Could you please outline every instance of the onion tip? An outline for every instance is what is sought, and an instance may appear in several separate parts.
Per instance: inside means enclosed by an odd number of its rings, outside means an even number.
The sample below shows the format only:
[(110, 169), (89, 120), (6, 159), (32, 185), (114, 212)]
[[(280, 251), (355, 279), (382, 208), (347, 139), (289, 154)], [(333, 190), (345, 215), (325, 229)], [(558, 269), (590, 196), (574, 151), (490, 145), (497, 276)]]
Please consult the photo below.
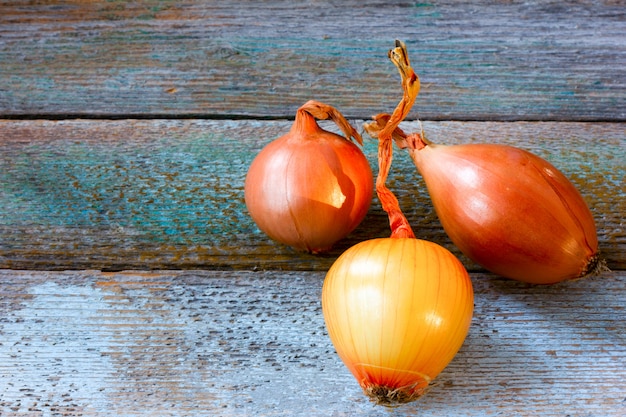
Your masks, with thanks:
[(583, 278), (589, 276), (596, 276), (601, 274), (604, 272), (609, 272), (610, 270), (607, 265), (605, 260), (598, 253), (590, 258), (582, 272), (579, 278)]
[(372, 401), (378, 405), (381, 405), (389, 407), (396, 407), (402, 404), (408, 403), (416, 400), (422, 396), (427, 392), (428, 387), (415, 388), (415, 384), (403, 387), (396, 388), (380, 385), (370, 385), (363, 388), (365, 395)]

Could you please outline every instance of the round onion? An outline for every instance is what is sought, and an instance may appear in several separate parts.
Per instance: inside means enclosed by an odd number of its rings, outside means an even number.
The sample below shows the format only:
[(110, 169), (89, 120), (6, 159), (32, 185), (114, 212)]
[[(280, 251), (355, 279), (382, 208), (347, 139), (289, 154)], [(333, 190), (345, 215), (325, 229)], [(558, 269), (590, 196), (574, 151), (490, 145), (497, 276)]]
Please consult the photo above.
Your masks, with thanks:
[(446, 249), (431, 242), (410, 238), (381, 238), (362, 242), (350, 248), (339, 257), (327, 273), (322, 292), (322, 308), (329, 335), (339, 356), (356, 379), (368, 397), (381, 404), (396, 404), (415, 400), (425, 392), (430, 382), (448, 365), (462, 345), (468, 332), (473, 312), (473, 290), (468, 274), (460, 262)]
[[(392, 405), (415, 400), (425, 393), (429, 384), (448, 364), (460, 348), (468, 332), (473, 312), (473, 289), (468, 274), (460, 261), (446, 249), (434, 243), (416, 239), (395, 195), (385, 186), (392, 159), (392, 133), (397, 124), (406, 114), (408, 107), (398, 106), (390, 124), (379, 134), (378, 159), (378, 174), (376, 182), (376, 191), (383, 208), (388, 215), (391, 229), (391, 237), (368, 240), (351, 247), (336, 260), (326, 275), (322, 291), (322, 308), (329, 335), (340, 357), (368, 396), (377, 403)], [(406, 52), (403, 44), (397, 43), (396, 48), (390, 52), (391, 59), (395, 61), (404, 59)], [(419, 80), (413, 78), (410, 89), (419, 91)]]
[[(362, 151), (350, 140), (351, 136), (362, 145), (361, 136), (336, 109), (314, 101), (309, 101), (298, 110), (293, 126), (288, 133), (268, 144), (253, 160), (245, 179), (245, 202), (250, 215), (260, 229), (273, 239), (300, 250), (317, 253), (329, 250), (335, 243), (349, 234), (363, 220), (371, 203), (373, 191), (373, 177), (369, 164)], [(346, 138), (318, 127), (316, 119), (332, 119), (346, 135)]]

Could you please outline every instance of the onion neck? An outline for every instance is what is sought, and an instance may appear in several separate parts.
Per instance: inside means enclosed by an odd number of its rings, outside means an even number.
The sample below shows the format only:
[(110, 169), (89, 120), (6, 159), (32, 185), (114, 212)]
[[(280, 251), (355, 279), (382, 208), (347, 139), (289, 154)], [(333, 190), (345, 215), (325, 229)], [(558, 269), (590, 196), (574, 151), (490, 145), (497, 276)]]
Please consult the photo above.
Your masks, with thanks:
[(386, 183), (392, 160), (392, 144), (390, 139), (386, 141), (379, 141), (378, 156), (379, 171), (376, 181), (376, 191), (383, 209), (388, 215), (391, 231), (391, 238), (415, 238), (414, 233), (408, 221), (399, 206), (399, 202), (393, 192), (387, 188)]
[(379, 172), (376, 181), (376, 191), (383, 208), (388, 215), (391, 231), (391, 238), (415, 238), (412, 228), (400, 208), (396, 196), (387, 188), (386, 183), (393, 156), (392, 147), (394, 139), (401, 148), (405, 146), (407, 137), (398, 126), (408, 114), (420, 90), (420, 81), (410, 65), (405, 44), (400, 41), (396, 41), (396, 47), (389, 51), (388, 57), (397, 68), (402, 78), (403, 97), (391, 115), (383, 114), (374, 117), (374, 121), (364, 125), (365, 130), (373, 137), (377, 137), (379, 142), (378, 157)]
[(359, 144), (363, 145), (362, 137), (358, 132), (336, 108), (317, 101), (310, 100), (298, 109), (293, 126), (291, 130), (292, 134), (299, 134), (304, 135), (324, 130), (318, 125), (316, 120), (332, 120), (341, 130), (348, 141), (353, 140)]
[[(413, 133), (407, 134), (400, 128), (396, 126), (394, 130), (390, 133), (392, 138), (400, 149), (418, 150), (418, 151), (429, 145), (432, 145), (432, 142), (428, 140), (423, 132), (419, 133)], [(380, 134), (385, 129), (389, 122), (391, 115), (385, 113), (381, 113), (373, 117), (373, 121), (364, 124), (364, 128), (370, 136), (380, 138)]]
[(322, 130), (319, 126), (315, 118), (311, 114), (301, 107), (296, 114), (295, 120), (292, 126), (290, 131), (292, 135), (299, 137), (305, 137), (309, 135), (315, 134)]

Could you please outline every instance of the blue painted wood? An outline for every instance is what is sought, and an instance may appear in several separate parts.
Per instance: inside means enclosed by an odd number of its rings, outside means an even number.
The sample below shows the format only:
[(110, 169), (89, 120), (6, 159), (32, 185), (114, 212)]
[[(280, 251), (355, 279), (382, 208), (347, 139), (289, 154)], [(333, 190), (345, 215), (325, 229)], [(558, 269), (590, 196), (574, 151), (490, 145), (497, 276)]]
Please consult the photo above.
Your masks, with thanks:
[[(348, 238), (338, 243), (333, 251), (323, 256), (302, 254), (272, 241), (260, 232), (247, 213), (243, 198), (243, 186), (248, 166), (263, 146), (288, 131), (292, 122), (282, 121), (123, 120), (111, 121), (68, 120), (64, 121), (5, 121), (0, 124), (0, 238), (0, 268), (72, 269), (77, 268), (119, 269), (208, 268), (326, 270), (342, 251), (362, 240), (389, 235), (388, 219), (375, 197), (366, 219)], [(626, 148), (621, 124), (575, 123), (491, 123), (427, 122), (424, 126), (431, 140), (440, 143), (496, 142), (520, 146), (550, 160), (578, 186), (594, 212), (598, 227), (601, 249), (612, 268), (624, 268), (626, 240), (622, 226), (626, 191), (624, 187)], [(463, 257), (450, 242), (440, 226), (420, 176), (407, 155), (397, 150), (389, 183), (419, 237), (441, 243), (459, 256), (472, 271), (480, 269)], [(367, 137), (364, 149), (372, 167), (376, 167), (377, 143)], [(406, 131), (418, 131), (417, 123), (406, 123)]]
[(4, 416), (32, 415), (233, 416), (282, 416), (286, 417), (373, 416), (589, 416), (620, 417), (626, 410), (626, 329), (624, 320), (626, 281), (624, 272), (550, 287), (531, 286), (482, 274), (472, 274), (476, 307), (468, 338), (455, 358), (435, 380), (432, 388), (422, 399), (393, 410), (370, 403), (350, 373), (340, 361), (326, 333), (319, 301), (324, 272), (255, 271), (215, 271), (102, 273), (97, 271), (44, 272), (0, 270), (0, 412)]

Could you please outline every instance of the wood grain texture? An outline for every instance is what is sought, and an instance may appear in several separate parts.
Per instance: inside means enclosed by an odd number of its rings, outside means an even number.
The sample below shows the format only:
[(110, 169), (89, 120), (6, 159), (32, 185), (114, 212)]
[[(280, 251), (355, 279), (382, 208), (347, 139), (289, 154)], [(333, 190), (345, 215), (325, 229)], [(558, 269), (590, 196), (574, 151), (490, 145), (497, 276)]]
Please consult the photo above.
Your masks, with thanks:
[(290, 1), (252, 2), (232, 0), (219, 2), (146, 0), (130, 2), (105, 0), (56, 2), (0, 1), (0, 115), (15, 117), (160, 117), (289, 117), (309, 98), (340, 107), (348, 117), (363, 118), (394, 108), (399, 92), (398, 75), (386, 56), (396, 38), (406, 41), (415, 67), (423, 82), (422, 94), (411, 116), (429, 120), (581, 120), (626, 121), (625, 83), (626, 79), (626, 13), (623, 1), (544, 2), (474, 1), (461, 7), (457, 1), (439, 1), (430, 3), (362, 1), (294, 3)]
[[(626, 41), (626, 8), (623, 0), (419, 2), (365, 0), (295, 2), (282, 0), (264, 2), (168, 0), (0, 1), (0, 416), (336, 416), (539, 416), (620, 417), (626, 415), (626, 234), (623, 223), (626, 210)], [(601, 250), (614, 272), (548, 287), (531, 286), (485, 273), (458, 252), (442, 231), (422, 181), (407, 155), (397, 151), (389, 183), (419, 237), (440, 243), (459, 256), (470, 271), (476, 296), (474, 319), (463, 348), (421, 401), (391, 410), (372, 406), (337, 356), (326, 333), (319, 300), (325, 271), (342, 251), (361, 240), (389, 235), (388, 221), (376, 198), (363, 224), (325, 256), (305, 255), (271, 241), (250, 221), (243, 199), (243, 183), (249, 164), (262, 147), (287, 131), (297, 108), (311, 98), (336, 106), (357, 125), (374, 114), (394, 109), (400, 94), (399, 76), (385, 55), (397, 38), (405, 41), (423, 87), (410, 118), (421, 118), (430, 140), (440, 143), (494, 142), (517, 145), (548, 159), (573, 181), (589, 204), (597, 223)], [(376, 143), (369, 139), (363, 150), (375, 167)], [(408, 131), (419, 130), (417, 122), (402, 125)]]
[(372, 406), (337, 356), (325, 330), (320, 301), (323, 273), (203, 271), (145, 273), (138, 271), (111, 273), (92, 271), (58, 272), (0, 271), (0, 413), (4, 416), (46, 415), (133, 416), (366, 416), (580, 416), (617, 417), (626, 414), (626, 343), (625, 310), (626, 276), (623, 272), (549, 287), (531, 286), (482, 274), (472, 274), (476, 307), (469, 334), (459, 353), (440, 375), (431, 390), (417, 402), (393, 410)]
[[(389, 235), (388, 220), (376, 197), (366, 218), (356, 230), (325, 256), (302, 254), (269, 240), (256, 226), (248, 215), (243, 198), (243, 186), (248, 166), (262, 147), (289, 130), (290, 121), (130, 120), (107, 121), (68, 120), (64, 121), (0, 121), (0, 236), (0, 267), (18, 269), (169, 269), (186, 268), (326, 270), (341, 251), (362, 240)], [(424, 128), (433, 142), (449, 144), (476, 142), (507, 143), (527, 149), (549, 160), (567, 175), (582, 192), (596, 218), (601, 250), (612, 268), (625, 268), (626, 236), (624, 231), (626, 158), (623, 124), (573, 123), (426, 122)], [(397, 150), (389, 184), (419, 237), (440, 243), (461, 256), (441, 229), (422, 180), (407, 154)], [(377, 142), (367, 138), (364, 150), (372, 167), (376, 168)], [(418, 123), (405, 123), (406, 131), (418, 131)], [(467, 268), (478, 271), (476, 266), (464, 259)]]

